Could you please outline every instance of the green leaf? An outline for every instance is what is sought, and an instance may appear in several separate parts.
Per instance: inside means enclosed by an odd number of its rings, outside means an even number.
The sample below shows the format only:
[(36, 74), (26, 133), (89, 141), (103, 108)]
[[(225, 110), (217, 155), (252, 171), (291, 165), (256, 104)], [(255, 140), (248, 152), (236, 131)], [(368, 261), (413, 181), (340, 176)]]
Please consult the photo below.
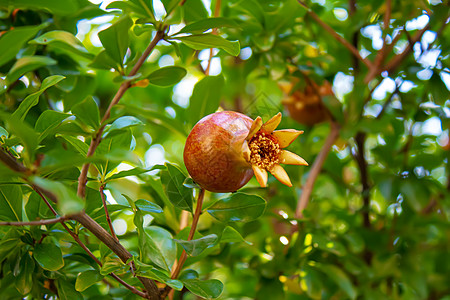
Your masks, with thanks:
[(228, 18), (220, 17), (216, 17), (218, 18), (209, 18), (201, 20), (198, 21), (190, 24), (181, 29), (176, 35), (178, 34), (185, 33), (202, 33), (208, 30), (213, 28), (230, 27), (236, 27), (240, 26), (233, 20)]
[(344, 272), (339, 268), (333, 265), (327, 264), (317, 264), (317, 268), (319, 269), (338, 285), (348, 296), (351, 299), (356, 299), (358, 294), (357, 295), (357, 291), (353, 285), (351, 281), (345, 272)]
[(16, 110), (12, 115), (13, 117), (17, 118), (22, 121), (23, 121), (27, 114), (30, 109), (34, 106), (38, 104), (39, 100), (39, 96), (47, 89), (52, 86), (53, 86), (65, 78), (66, 77), (58, 75), (54, 75), (48, 77), (44, 79), (38, 92), (36, 92), (28, 96), (21, 102), (19, 106)]
[(129, 43), (129, 30), (133, 24), (133, 22), (130, 17), (126, 15), (118, 20), (118, 21), (106, 29), (98, 33), (98, 36), (108, 55), (117, 63), (123, 67), (124, 59)]
[(89, 287), (101, 280), (103, 279), (103, 276), (96, 270), (88, 270), (78, 274), (75, 284), (75, 289), (80, 292), (84, 291), (85, 290)]
[(140, 209), (142, 211), (152, 213), (162, 213), (163, 211), (161, 207), (156, 204), (144, 199), (139, 199), (135, 201), (135, 203), (136, 207)]
[(184, 210), (193, 211), (193, 199), (192, 190), (184, 186), (183, 183), (185, 181), (186, 177), (176, 166), (166, 162), (167, 171), (163, 171), (161, 175), (161, 179), (165, 187), (165, 191), (167, 196), (173, 205), (176, 207)]
[(54, 271), (58, 270), (64, 266), (64, 262), (61, 249), (54, 243), (39, 243), (35, 245), (33, 255), (34, 258), (43, 269), (50, 271)]
[(255, 195), (250, 195), (242, 193), (235, 193), (228, 197), (220, 200), (215, 203), (208, 208), (208, 213), (218, 220), (224, 222), (234, 222), (238, 221), (243, 222), (247, 222), (255, 220), (263, 214), (266, 206), (266, 201), (259, 196)]
[(46, 33), (40, 36), (29, 42), (31, 44), (47, 45), (59, 50), (65, 53), (69, 54), (73, 54), (89, 59), (91, 59), (95, 56), (89, 52), (80, 41), (79, 39), (75, 37), (72, 33), (65, 31), (57, 30), (46, 32)]
[(153, 3), (152, 1), (142, 0), (130, 0), (130, 2), (134, 4), (137, 9), (135, 9), (136, 14), (137, 13), (153, 20), (155, 19), (153, 9)]
[(160, 227), (155, 226), (151, 226), (144, 229), (143, 224), (143, 213), (140, 211), (136, 211), (134, 219), (134, 224), (136, 225), (139, 239), (140, 259), (145, 263), (152, 263), (164, 269), (169, 271), (173, 264), (176, 258), (176, 244), (172, 239), (172, 235), (166, 230)]
[(0, 66), (2, 66), (6, 63), (15, 58), (22, 48), (26, 42), (32, 38), (42, 29), (48, 26), (50, 23), (44, 23), (38, 26), (28, 26), (16, 27), (2, 35), (0, 39), (0, 49), (3, 49), (0, 53)]
[(20, 186), (16, 185), (0, 185), (0, 219), (10, 221), (22, 221), (22, 192)]
[(59, 213), (62, 215), (72, 214), (77, 213), (83, 210), (84, 206), (84, 201), (77, 196), (76, 191), (68, 187), (60, 182), (53, 181), (35, 176), (32, 176), (30, 179), (34, 184), (54, 194), (58, 200), (57, 204), (59, 209)]
[(93, 60), (88, 66), (94, 68), (108, 70), (112, 69), (116, 69), (118, 64), (117, 64), (115, 60), (110, 57), (106, 51), (107, 50), (103, 50), (97, 54)]
[(116, 131), (119, 132), (124, 129), (127, 128), (143, 124), (140, 120), (135, 117), (131, 116), (124, 116), (115, 120), (104, 135), (103, 138), (107, 136), (111, 137)]
[(181, 281), (175, 279), (171, 279), (168, 275), (161, 271), (149, 265), (144, 264), (138, 261), (136, 261), (137, 269), (136, 273), (140, 276), (152, 279), (162, 283), (164, 283), (176, 290), (181, 291), (183, 287), (183, 285)]
[(35, 130), (40, 133), (39, 137), (39, 141), (41, 141), (47, 137), (49, 135), (54, 132), (57, 127), (61, 124), (61, 122), (70, 116), (70, 114), (67, 114), (51, 110), (46, 110), (41, 114), (36, 122), (35, 126)]
[(184, 20), (186, 24), (202, 19), (204, 19), (208, 17), (208, 13), (205, 7), (205, 6), (201, 0), (186, 0), (182, 8), (184, 12)]
[(184, 128), (184, 124), (177, 120), (169, 117), (159, 112), (146, 109), (129, 105), (127, 105), (126, 110), (128, 113), (137, 114), (141, 117), (146, 119), (146, 121), (154, 125), (160, 126), (173, 132), (178, 134), (183, 137), (186, 138), (188, 134)]
[(154, 85), (163, 86), (170, 86), (174, 85), (180, 81), (187, 73), (186, 69), (183, 68), (178, 66), (168, 66), (159, 69), (153, 72), (147, 77), (150, 83)]
[(187, 110), (189, 116), (189, 120), (191, 124), (195, 124), (203, 117), (216, 111), (220, 104), (220, 101), (222, 97), (222, 92), (224, 85), (224, 79), (222, 75), (216, 76), (207, 76), (195, 84), (193, 92), (190, 98), (190, 102), (189, 106)]
[(211, 299), (218, 298), (221, 294), (223, 290), (223, 284), (220, 280), (214, 279), (206, 280), (202, 281), (198, 279), (183, 279), (182, 282), (186, 288), (194, 294), (203, 298), (207, 299)]
[(406, 179), (401, 183), (400, 190), (404, 196), (405, 200), (416, 212), (420, 212), (427, 204), (429, 200), (429, 193), (426, 186), (422, 185), (419, 180), (411, 179)]
[(38, 145), (38, 136), (36, 132), (30, 126), (18, 119), (18, 118), (0, 111), (0, 118), (3, 118), (6, 124), (6, 126), (9, 132), (19, 138), (21, 143), (25, 147), (24, 157), (25, 161), (30, 162), (34, 160), (34, 153)]
[(52, 0), (8, 0), (12, 2), (14, 7), (19, 9), (42, 10), (52, 12), (50, 13), (63, 16), (68, 15), (72, 15), (80, 8), (76, 0), (69, 0), (60, 2)]
[(0, 138), (3, 136), (8, 137), (9, 134), (8, 133), (5, 128), (4, 129), (1, 125), (0, 128)]
[(244, 242), (250, 245), (252, 245), (253, 244), (247, 241), (246, 241), (238, 231), (232, 227), (228, 226), (226, 226), (220, 238), (220, 242), (223, 243), (229, 243)]
[(64, 109), (66, 112), (72, 109), (73, 106), (92, 96), (94, 94), (97, 87), (96, 81), (96, 77), (91, 74), (84, 74), (86, 75), (72, 76), (70, 77), (75, 79), (74, 80), (73, 88), (63, 97)]
[(239, 55), (240, 51), (240, 45), (238, 41), (230, 41), (223, 38), (219, 36), (208, 33), (204, 34), (200, 34), (181, 37), (172, 37), (172, 38), (180, 41), (189, 47), (195, 50), (201, 50), (211, 48), (217, 48), (222, 49), (231, 55), (235, 56)]
[(108, 181), (118, 179), (129, 176), (133, 176), (137, 175), (151, 171), (151, 169), (145, 169), (137, 167), (129, 170), (123, 171), (122, 171), (111, 176), (107, 177), (105, 181), (108, 182)]
[(70, 144), (80, 153), (85, 156), (86, 156), (89, 148), (89, 146), (84, 142), (75, 137), (70, 136), (66, 135), (57, 135), (57, 136), (62, 138), (68, 142)]
[(201, 238), (193, 240), (188, 241), (184, 240), (174, 239), (174, 241), (181, 245), (188, 254), (192, 256), (197, 256), (201, 254), (205, 249), (212, 247), (217, 244), (216, 243), (219, 237), (215, 234), (211, 234)]
[(17, 60), (8, 73), (6, 79), (9, 83), (13, 83), (17, 80), (24, 75), (29, 72), (45, 66), (55, 65), (58, 62), (51, 58), (43, 56), (39, 56), (26, 56), (21, 58)]
[(100, 271), (100, 275), (105, 276), (111, 273), (122, 273), (129, 269), (129, 266), (124, 264), (123, 262), (118, 259), (112, 259), (109, 257), (107, 257), (106, 261), (104, 261)]
[(75, 290), (74, 285), (68, 281), (64, 277), (60, 277), (55, 281), (58, 294), (58, 299), (65, 300), (82, 300), (83, 296), (79, 292)]
[[(34, 271), (35, 265), (33, 260), (27, 251), (20, 259), (17, 263), (19, 268), (18, 268), (16, 276), (15, 285), (17, 289), (22, 295), (26, 295), (31, 291), (32, 287)], [(13, 271), (16, 273), (16, 270)]]
[(170, 14), (173, 10), (174, 9), (178, 6), (179, 2), (178, 0), (161, 0), (165, 8), (167, 14), (170, 15)]
[(80, 121), (86, 125), (90, 126), (94, 129), (98, 128), (100, 124), (100, 115), (98, 107), (96, 103), (92, 97), (88, 97), (82, 102), (75, 105), (71, 109), (73, 113)]

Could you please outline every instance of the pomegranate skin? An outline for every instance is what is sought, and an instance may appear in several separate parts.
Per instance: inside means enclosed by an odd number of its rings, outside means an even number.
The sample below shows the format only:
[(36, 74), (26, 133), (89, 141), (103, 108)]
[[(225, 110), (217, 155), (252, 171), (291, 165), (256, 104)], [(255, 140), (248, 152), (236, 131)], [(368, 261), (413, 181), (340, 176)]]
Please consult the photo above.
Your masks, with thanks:
[(184, 163), (190, 175), (196, 183), (206, 190), (213, 192), (234, 192), (246, 184), (253, 177), (253, 171), (251, 166), (244, 158), (242, 154), (242, 146), (252, 124), (253, 120), (243, 114), (231, 111), (224, 111), (211, 114), (200, 120), (193, 128), (186, 141), (184, 152)]

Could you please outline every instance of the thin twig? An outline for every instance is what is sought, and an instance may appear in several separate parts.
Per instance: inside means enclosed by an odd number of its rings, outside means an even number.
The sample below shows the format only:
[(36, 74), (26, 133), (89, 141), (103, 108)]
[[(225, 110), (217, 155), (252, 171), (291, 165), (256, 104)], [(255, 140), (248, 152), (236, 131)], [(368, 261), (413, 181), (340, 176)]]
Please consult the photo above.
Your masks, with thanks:
[(0, 226), (37, 226), (61, 223), (68, 219), (67, 217), (63, 216), (52, 219), (47, 219), (32, 221), (24, 222), (26, 221), (20, 221), (16, 222), (14, 221), (10, 221), (0, 222)]
[(361, 61), (370, 69), (372, 68), (372, 62), (362, 57), (358, 50), (354, 46), (341, 36), (331, 27), (326, 23), (320, 19), (320, 17), (309, 8), (303, 1), (299, 0), (296, 1), (307, 10), (307, 14), (311, 16), (317, 23), (329, 33), (339, 42), (345, 47), (355, 56)]
[[(198, 224), (199, 218), (202, 212), (202, 208), (205, 191), (203, 188), (200, 188), (196, 206), (196, 209), (193, 216), (193, 219), (189, 234), (187, 240), (189, 241), (193, 239), (196, 229)], [(179, 275), (184, 264), (187, 258), (187, 254), (185, 250), (183, 250), (183, 251), (178, 262), (176, 266), (172, 272), (171, 277), (172, 279), (176, 279)], [(161, 299), (164, 299), (171, 290), (171, 287), (167, 286), (166, 286), (161, 294)]]
[[(93, 139), (92, 139), (87, 153), (87, 157), (92, 156), (97, 148), (101, 141), (103, 132), (105, 128), (107, 120), (109, 119), (112, 108), (118, 103), (126, 91), (130, 88), (131, 84), (128, 80), (127, 82), (122, 83), (114, 97), (108, 107), (101, 121), (101, 125), (95, 134)], [(132, 76), (136, 75), (138, 71), (156, 46), (158, 42), (164, 38), (164, 31), (157, 31), (155, 36), (147, 48), (132, 69), (128, 75), (128, 76)], [(85, 163), (82, 168), (80, 175), (78, 179), (78, 186), (77, 193), (80, 198), (84, 198), (87, 180), (87, 174), (89, 169), (90, 163)]]
[(331, 130), (320, 152), (316, 158), (313, 164), (309, 173), (308, 178), (304, 186), (303, 186), (301, 195), (298, 202), (295, 214), (295, 218), (299, 219), (303, 218), (303, 211), (307, 206), (316, 180), (319, 174), (327, 156), (330, 151), (332, 146), (338, 137), (340, 128), (339, 124), (334, 121), (331, 121), (330, 130)]
[(99, 190), (102, 201), (104, 208), (105, 213), (107, 222), (111, 232), (111, 235), (117, 240), (118, 240), (113, 227), (107, 206), (106, 197), (105, 199), (104, 189), (105, 185), (103, 184), (101, 184)]

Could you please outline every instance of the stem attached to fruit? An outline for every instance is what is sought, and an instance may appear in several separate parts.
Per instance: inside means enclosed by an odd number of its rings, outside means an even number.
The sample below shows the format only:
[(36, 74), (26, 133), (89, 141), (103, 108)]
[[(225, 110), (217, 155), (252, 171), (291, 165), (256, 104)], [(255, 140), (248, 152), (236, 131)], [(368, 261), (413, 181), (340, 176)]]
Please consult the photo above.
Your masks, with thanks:
[[(193, 239), (196, 229), (198, 224), (199, 218), (202, 212), (202, 208), (205, 191), (203, 188), (200, 188), (196, 206), (196, 209), (193, 216), (193, 219), (189, 234), (187, 240), (189, 241)], [(176, 279), (179, 275), (184, 264), (187, 258), (187, 254), (185, 250), (184, 249), (177, 264), (171, 275), (171, 279)], [(171, 287), (167, 286), (166, 286), (163, 291), (161, 295), (161, 299), (164, 299), (168, 294), (171, 290)]]

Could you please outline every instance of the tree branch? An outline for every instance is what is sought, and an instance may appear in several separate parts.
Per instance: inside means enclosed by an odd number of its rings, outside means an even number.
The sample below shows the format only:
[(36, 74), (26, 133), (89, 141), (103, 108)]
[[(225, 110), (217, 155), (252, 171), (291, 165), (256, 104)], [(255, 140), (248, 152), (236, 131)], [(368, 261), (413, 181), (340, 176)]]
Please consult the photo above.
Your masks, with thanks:
[(305, 184), (302, 189), (302, 193), (298, 202), (295, 214), (295, 218), (299, 219), (303, 218), (303, 210), (307, 207), (314, 185), (315, 181), (317, 178), (332, 146), (338, 137), (340, 128), (339, 124), (335, 121), (331, 121), (331, 130), (320, 152), (316, 158), (313, 164), (309, 173), (308, 178)]
[(111, 232), (111, 234), (117, 241), (118, 239), (113, 228), (107, 205), (107, 203), (105, 198), (104, 189), (104, 184), (101, 184), (99, 190), (102, 201), (104, 208), (105, 213), (107, 222)]
[[(211, 64), (213, 56), (214, 48), (210, 48), (209, 56), (207, 66), (205, 70), (205, 75), (209, 75)], [(214, 17), (218, 17), (220, 13), (221, 1), (222, 0), (216, 0), (215, 6)], [(213, 28), (212, 33), (212, 34), (216, 35), (217, 33), (217, 28)]]
[(362, 191), (363, 203), (362, 211), (363, 219), (363, 223), (364, 227), (369, 228), (371, 227), (370, 220), (370, 188), (368, 174), (367, 166), (367, 162), (365, 158), (365, 143), (366, 135), (362, 132), (358, 132), (355, 138), (356, 145), (357, 149), (356, 148), (355, 158), (357, 162), (358, 166), (360, 170), (361, 181), (363, 189)]
[(8, 167), (15, 172), (24, 173), (27, 171), (27, 168), (20, 163), (17, 162), (15, 158), (8, 153), (2, 148), (0, 152), (0, 161), (1, 161)]
[(403, 52), (395, 56), (387, 63), (385, 68), (383, 69), (385, 70), (390, 74), (400, 65), (413, 50), (413, 47), (416, 42), (420, 41), (420, 40), (425, 32), (429, 29), (429, 25), (428, 25), (423, 28), (423, 29), (416, 33), (416, 35), (412, 38), (410, 42), (406, 48)]
[[(64, 228), (72, 237), (85, 252), (101, 267), (102, 265), (101, 261), (93, 254), (90, 250), (80, 239), (78, 235), (74, 233), (71, 229), (69, 229), (67, 225), (63, 223), (60, 224), (64, 227)], [(135, 294), (147, 299), (147, 295), (139, 290), (133, 286), (130, 285), (123, 280), (115, 274), (114, 273), (110, 273), (109, 275), (132, 292)], [(38, 193), (38, 194), (46, 204), (53, 213), (53, 214), (57, 215), (57, 213), (48, 201), (40, 191), (40, 190), (35, 187), (32, 188)]]
[[(102, 135), (106, 125), (107, 120), (109, 119), (112, 108), (114, 106), (118, 103), (126, 91), (131, 87), (131, 83), (129, 81), (122, 83), (112, 100), (107, 109), (101, 121), (101, 125), (95, 134), (93, 139), (92, 139), (87, 153), (87, 157), (92, 156), (100, 143), (102, 139)], [(157, 31), (155, 36), (128, 75), (128, 76), (132, 76), (136, 75), (138, 71), (156, 46), (158, 42), (164, 38), (164, 31)], [(78, 186), (77, 193), (80, 198), (84, 198), (87, 180), (87, 175), (89, 168), (90, 164), (86, 162), (82, 167), (80, 175), (78, 179)]]
[(61, 223), (68, 219), (67, 217), (63, 216), (52, 219), (47, 219), (32, 221), (24, 222), (20, 221), (16, 222), (12, 221), (0, 222), (0, 226), (36, 226), (47, 225), (52, 224)]
[[(91, 232), (102, 242), (116, 254), (122, 261), (122, 262), (126, 263), (132, 256), (128, 251), (119, 241), (115, 239), (102, 227), (94, 220), (84, 212), (73, 216), (70, 218), (77, 221), (80, 223), (87, 229)], [(153, 280), (144, 277), (138, 276), (136, 277), (141, 281), (148, 293), (149, 299), (158, 299), (159, 292), (158, 288)]]
[(320, 17), (309, 8), (303, 1), (299, 0), (296, 1), (307, 10), (307, 14), (311, 16), (319, 25), (329, 33), (339, 42), (345, 47), (355, 56), (361, 61), (370, 69), (372, 68), (372, 62), (362, 57), (358, 50), (354, 46), (341, 36), (331, 27), (326, 23), (320, 19)]
[[(189, 234), (187, 240), (189, 241), (193, 239), (198, 223), (200, 216), (202, 212), (202, 208), (205, 191), (203, 188), (200, 188), (196, 206), (196, 209), (193, 216), (193, 219)], [(179, 275), (184, 264), (187, 258), (187, 254), (185, 250), (183, 250), (183, 251), (178, 262), (171, 275), (171, 279), (176, 279)], [(171, 287), (167, 286), (166, 286), (161, 294), (161, 299), (164, 299), (168, 294), (171, 290)]]

